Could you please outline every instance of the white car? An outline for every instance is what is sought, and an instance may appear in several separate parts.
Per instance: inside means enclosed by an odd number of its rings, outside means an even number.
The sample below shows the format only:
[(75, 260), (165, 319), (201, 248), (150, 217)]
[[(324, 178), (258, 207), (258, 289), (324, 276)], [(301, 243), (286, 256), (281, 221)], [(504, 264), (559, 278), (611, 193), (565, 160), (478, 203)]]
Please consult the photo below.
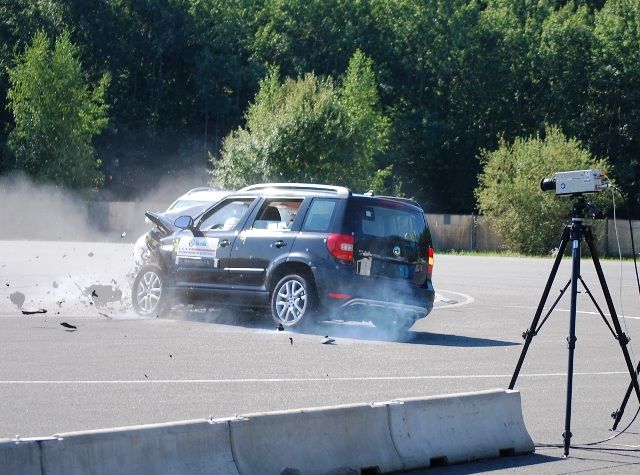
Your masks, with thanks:
[(207, 187), (198, 187), (190, 190), (178, 198), (169, 206), (165, 212), (173, 212), (181, 209), (192, 208), (199, 206), (205, 207), (221, 200), (228, 192), (217, 190)]

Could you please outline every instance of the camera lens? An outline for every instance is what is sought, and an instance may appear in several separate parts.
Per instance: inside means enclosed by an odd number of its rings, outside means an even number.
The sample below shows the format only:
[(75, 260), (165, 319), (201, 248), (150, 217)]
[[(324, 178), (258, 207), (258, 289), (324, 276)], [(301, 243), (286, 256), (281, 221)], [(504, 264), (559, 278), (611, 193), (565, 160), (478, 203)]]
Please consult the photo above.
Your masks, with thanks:
[(542, 191), (555, 191), (556, 186), (556, 182), (555, 178), (543, 178), (540, 182), (540, 187)]

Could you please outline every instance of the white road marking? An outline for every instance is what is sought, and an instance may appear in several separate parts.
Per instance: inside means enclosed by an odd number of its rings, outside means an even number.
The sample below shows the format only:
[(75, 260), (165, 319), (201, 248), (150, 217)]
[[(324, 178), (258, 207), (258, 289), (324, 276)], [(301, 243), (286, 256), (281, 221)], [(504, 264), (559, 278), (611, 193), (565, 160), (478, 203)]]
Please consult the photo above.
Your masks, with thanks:
[[(472, 296), (459, 292), (442, 289), (438, 289), (435, 296), (435, 300), (445, 304), (437, 307), (438, 308), (451, 308), (458, 307), (470, 304), (476, 300)], [(459, 296), (464, 300), (456, 303), (450, 304), (446, 303), (448, 299), (441, 294), (441, 292), (444, 294), (453, 294)]]
[[(60, 384), (96, 385), (107, 384), (195, 384), (199, 383), (210, 384), (249, 383), (277, 383), (300, 382), (353, 381), (399, 381), (453, 379), (457, 380), (470, 379), (506, 379), (511, 378), (512, 374), (486, 374), (482, 375), (440, 375), (418, 376), (388, 376), (354, 377), (280, 378), (256, 378), (234, 379), (195, 379), (173, 380), (163, 379), (155, 380), (151, 379), (137, 380), (80, 380), (76, 381), (62, 380), (43, 380), (39, 381), (17, 380), (0, 381), (0, 385), (11, 385)], [(624, 371), (607, 371), (603, 372), (574, 372), (574, 376), (606, 376), (629, 375)], [(566, 377), (566, 373), (542, 373), (520, 374), (520, 378)]]
[[(511, 306), (505, 305), (500, 308), (516, 308), (532, 310), (537, 310), (537, 307), (525, 306)], [(601, 315), (597, 312), (591, 311), (586, 311), (576, 310), (576, 314), (577, 313), (592, 315)], [(618, 314), (618, 317), (627, 319), (640, 320), (640, 317), (636, 317), (627, 315)], [(553, 310), (555, 311), (567, 313), (571, 313), (569, 309), (560, 309), (557, 308)], [(547, 311), (548, 313), (548, 308), (544, 308), (545, 315)], [(608, 313), (603, 314), (608, 317), (611, 315)]]

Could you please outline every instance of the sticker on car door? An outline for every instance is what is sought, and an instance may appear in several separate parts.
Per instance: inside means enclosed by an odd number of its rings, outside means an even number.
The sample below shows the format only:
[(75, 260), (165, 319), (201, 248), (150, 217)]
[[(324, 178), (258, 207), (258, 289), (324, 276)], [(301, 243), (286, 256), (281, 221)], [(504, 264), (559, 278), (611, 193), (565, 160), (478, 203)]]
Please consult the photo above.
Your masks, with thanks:
[(177, 257), (209, 259), (215, 259), (219, 243), (219, 238), (218, 238), (184, 236), (180, 238), (177, 251)]

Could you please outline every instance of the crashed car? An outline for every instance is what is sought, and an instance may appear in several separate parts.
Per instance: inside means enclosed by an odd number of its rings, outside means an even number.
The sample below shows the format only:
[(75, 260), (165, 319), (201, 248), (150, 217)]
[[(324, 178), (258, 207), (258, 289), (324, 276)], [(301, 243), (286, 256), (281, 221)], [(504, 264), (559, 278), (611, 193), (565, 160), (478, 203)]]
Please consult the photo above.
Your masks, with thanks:
[[(175, 200), (167, 209), (164, 213), (149, 213), (154, 216), (158, 216), (162, 215), (162, 220), (171, 223), (178, 217), (183, 215), (187, 215), (195, 218), (208, 208), (219, 201), (229, 193), (206, 187), (199, 187), (190, 190)], [(144, 255), (148, 248), (147, 241), (149, 238), (153, 241), (157, 238), (158, 232), (162, 233), (163, 231), (157, 227), (156, 221), (156, 227), (139, 237), (134, 244), (133, 261), (133, 269), (130, 274), (130, 283), (146, 260)], [(145, 221), (154, 225), (154, 222), (147, 213)]]
[(157, 227), (145, 241), (144, 262), (135, 279), (132, 290), (133, 308), (141, 315), (156, 316), (173, 303), (198, 302), (214, 305), (240, 305), (269, 308), (275, 322), (285, 327), (299, 326), (319, 317), (371, 321), (377, 326), (392, 326), (407, 329), (418, 319), (427, 316), (433, 307), (434, 291), (431, 279), (434, 255), (430, 233), (423, 210), (417, 203), (407, 199), (354, 193), (343, 187), (294, 183), (253, 185), (228, 195), (196, 217), (185, 214), (173, 220), (167, 215), (146, 213)]

